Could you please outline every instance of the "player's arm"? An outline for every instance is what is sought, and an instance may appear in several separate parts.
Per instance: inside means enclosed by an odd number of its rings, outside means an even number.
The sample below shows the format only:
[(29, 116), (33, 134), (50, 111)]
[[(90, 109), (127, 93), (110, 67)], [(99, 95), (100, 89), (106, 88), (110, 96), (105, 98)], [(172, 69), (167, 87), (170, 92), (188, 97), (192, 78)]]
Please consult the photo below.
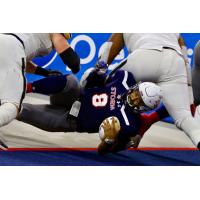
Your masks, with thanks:
[(64, 34), (58, 33), (53, 33), (51, 34), (50, 35), (51, 39), (54, 47), (57, 53), (58, 53), (62, 60), (64, 64), (65, 64), (71, 69), (74, 74), (79, 72), (80, 68), (80, 59), (77, 53), (71, 48), (66, 39), (67, 38), (62, 35)]
[(152, 112), (148, 114), (144, 113), (141, 113), (140, 116), (140, 126), (139, 133), (142, 137), (146, 131), (151, 127), (151, 125), (167, 117), (169, 117), (169, 114), (164, 105), (162, 104), (161, 106)]
[(114, 59), (119, 53), (124, 46), (124, 42), (123, 35), (122, 33), (113, 33), (107, 42), (106, 41), (105, 47), (102, 53), (101, 52), (100, 61), (104, 61), (106, 64), (110, 65)]
[(106, 118), (102, 123), (100, 126), (99, 130), (99, 134), (101, 141), (101, 142), (98, 147), (98, 153), (101, 155), (103, 155), (107, 153), (111, 152), (113, 145), (116, 141), (118, 135), (120, 131), (120, 126), (116, 118), (114, 117), (110, 117), (112, 118)]
[(86, 70), (83, 74), (80, 81), (80, 84), (82, 88), (86, 88), (103, 87), (105, 85), (106, 77), (107, 77), (106, 73), (99, 73), (99, 71), (95, 68), (90, 68)]
[(18, 106), (13, 103), (10, 102), (7, 102), (3, 103), (0, 107), (0, 127), (1, 127), (8, 124), (9, 123), (14, 119), (17, 117), (19, 110)]
[[(126, 134), (121, 133), (112, 146), (112, 149), (111, 147), (110, 152), (115, 153), (119, 152), (120, 151), (127, 150), (128, 148), (132, 148), (136, 149), (139, 145), (140, 141), (142, 137), (138, 134), (134, 136), (130, 137), (123, 137)], [(122, 137), (120, 137), (121, 135)]]
[[(113, 81), (116, 81), (117, 79), (123, 81), (125, 75), (125, 71), (123, 70), (116, 70), (117, 66), (113, 71), (109, 72), (108, 73), (107, 67), (103, 68), (106, 70), (101, 70), (97, 67), (93, 67), (95, 68), (90, 68), (86, 70), (81, 78), (80, 83), (83, 88), (103, 87), (106, 86), (104, 85)], [(129, 72), (128, 76), (132, 76)]]
[(112, 143), (109, 143), (104, 140), (99, 144), (98, 148), (98, 152), (100, 155), (104, 155), (108, 153), (116, 153), (120, 151), (125, 150), (129, 148), (137, 148), (139, 144), (142, 137), (138, 134), (134, 136), (131, 137), (121, 131), (120, 131), (115, 138)]
[[(129, 145), (129, 144), (131, 140), (129, 139), (125, 139), (127, 140), (123, 139), (124, 140), (120, 139), (116, 138), (114, 142), (112, 143), (114, 144), (108, 144), (107, 142), (103, 141), (99, 144), (98, 148), (98, 152), (100, 155), (104, 155), (110, 153), (116, 153), (120, 151), (128, 149), (129, 147), (133, 147), (131, 143), (131, 145)], [(136, 146), (134, 147), (135, 149), (136, 147)]]
[(98, 152), (100, 155), (104, 155), (108, 153), (115, 153), (126, 149), (130, 147), (136, 148), (139, 144), (141, 137), (141, 136), (131, 133), (131, 135), (127, 134), (127, 132), (125, 133), (124, 134), (122, 129), (121, 131), (121, 127), (119, 121), (116, 117), (112, 117), (105, 119), (102, 123), (99, 130), (99, 134), (101, 139), (101, 142), (98, 147)]
[(46, 77), (54, 76), (58, 76), (63, 74), (60, 71), (56, 70), (45, 69), (41, 67), (40, 67), (33, 62), (32, 61), (28, 61), (30, 62), (27, 62), (26, 67), (26, 72), (29, 73), (38, 75)]

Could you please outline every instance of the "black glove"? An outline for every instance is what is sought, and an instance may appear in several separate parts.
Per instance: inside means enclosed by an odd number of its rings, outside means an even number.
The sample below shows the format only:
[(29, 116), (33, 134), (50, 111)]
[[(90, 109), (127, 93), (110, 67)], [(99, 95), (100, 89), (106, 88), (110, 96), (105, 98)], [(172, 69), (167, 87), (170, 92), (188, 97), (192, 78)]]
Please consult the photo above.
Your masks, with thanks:
[(104, 74), (99, 74), (97, 70), (94, 67), (94, 70), (92, 70), (87, 78), (87, 82), (86, 83), (85, 88), (102, 87), (105, 85), (106, 75)]

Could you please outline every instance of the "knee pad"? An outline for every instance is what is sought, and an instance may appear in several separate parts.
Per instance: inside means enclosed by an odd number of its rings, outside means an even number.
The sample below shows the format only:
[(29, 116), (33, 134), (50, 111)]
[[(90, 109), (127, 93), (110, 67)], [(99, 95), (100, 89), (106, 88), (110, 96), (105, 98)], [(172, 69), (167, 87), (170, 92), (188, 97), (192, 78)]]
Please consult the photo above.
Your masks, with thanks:
[(61, 93), (58, 93), (50, 96), (50, 103), (53, 105), (59, 106), (63, 106), (67, 109), (70, 109), (73, 103), (80, 97), (80, 93), (81, 91), (79, 83), (76, 77), (72, 75), (69, 75), (65, 78), (67, 79), (65, 88), (63, 90)]
[(80, 85), (78, 80), (75, 76), (71, 75), (67, 75), (69, 76), (66, 76), (67, 82), (66, 80), (66, 85), (63, 91), (64, 92), (65, 92), (69, 91), (73, 89), (74, 90), (79, 90), (80, 89)]

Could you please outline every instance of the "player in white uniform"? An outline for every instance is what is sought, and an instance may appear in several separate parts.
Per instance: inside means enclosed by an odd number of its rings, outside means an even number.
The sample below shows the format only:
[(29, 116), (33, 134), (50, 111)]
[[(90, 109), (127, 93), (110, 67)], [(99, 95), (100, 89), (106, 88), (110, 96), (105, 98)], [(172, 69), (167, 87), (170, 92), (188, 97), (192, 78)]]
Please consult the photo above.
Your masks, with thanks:
[(194, 95), (194, 100), (196, 105), (200, 105), (200, 39), (195, 46), (194, 51), (194, 65), (192, 71), (192, 84)]
[(179, 38), (179, 34), (167, 33), (141, 33), (131, 34), (133, 33), (123, 34), (113, 34), (107, 44), (107, 46), (100, 57), (100, 61), (110, 64), (114, 58), (125, 45), (127, 48), (129, 53), (126, 64), (122, 68), (133, 73), (136, 81), (148, 81), (158, 83), (162, 90), (163, 94), (163, 102), (169, 113), (175, 121), (176, 126), (184, 131), (198, 148), (200, 148), (200, 125), (194, 119), (191, 114), (190, 105), (190, 100), (188, 86), (188, 76), (185, 61), (181, 51), (181, 48), (178, 42)]
[[(49, 71), (44, 69), (36, 66), (31, 60), (36, 57), (46, 55), (54, 48), (60, 56), (65, 64), (71, 68), (73, 73), (77, 73), (79, 71), (80, 61), (79, 57), (73, 50), (67, 42), (69, 35), (62, 33), (21, 33), (13, 34), (10, 33), (6, 34), (0, 34), (0, 78), (1, 82), (0, 87), (0, 98), (1, 102), (0, 111), (0, 127), (5, 125), (15, 119), (18, 114), (20, 110), (22, 101), (24, 97), (26, 83), (24, 75), (25, 67), (27, 71), (45, 76), (48, 76)], [(3, 144), (0, 140), (0, 145)]]

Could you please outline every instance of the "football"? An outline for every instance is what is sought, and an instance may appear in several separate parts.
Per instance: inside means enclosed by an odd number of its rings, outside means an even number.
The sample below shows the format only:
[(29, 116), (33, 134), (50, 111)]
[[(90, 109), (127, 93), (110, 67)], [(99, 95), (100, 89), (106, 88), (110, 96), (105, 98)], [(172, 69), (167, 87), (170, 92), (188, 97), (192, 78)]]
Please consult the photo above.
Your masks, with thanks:
[[(106, 122), (107, 118), (110, 125), (112, 124), (112, 118), (114, 118), (115, 124), (115, 128), (116, 132), (119, 132), (120, 128), (121, 128), (120, 123), (117, 117), (113, 116), (106, 118), (101, 124), (99, 128), (99, 136), (102, 141), (105, 140), (107, 139), (105, 138), (110, 138), (109, 140), (113, 140), (111, 139), (113, 136), (105, 135), (104, 129), (103, 126), (103, 124)], [(113, 141), (109, 141), (111, 142)]]

